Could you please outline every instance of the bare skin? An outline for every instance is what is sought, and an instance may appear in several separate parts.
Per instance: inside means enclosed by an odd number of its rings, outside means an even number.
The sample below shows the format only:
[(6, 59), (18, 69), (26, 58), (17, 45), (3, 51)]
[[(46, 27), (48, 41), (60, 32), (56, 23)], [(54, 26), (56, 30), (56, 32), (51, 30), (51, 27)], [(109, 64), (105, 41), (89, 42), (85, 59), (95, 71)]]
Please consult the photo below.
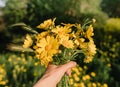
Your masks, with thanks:
[(72, 61), (71, 61), (67, 63), (66, 64), (57, 66), (55, 65), (50, 64), (47, 69), (44, 75), (43, 76), (33, 87), (49, 87), (47, 86), (52, 87), (56, 87), (56, 86), (61, 79), (64, 75), (65, 74), (67, 74), (69, 76), (71, 73), (71, 68), (76, 66), (76, 63)]

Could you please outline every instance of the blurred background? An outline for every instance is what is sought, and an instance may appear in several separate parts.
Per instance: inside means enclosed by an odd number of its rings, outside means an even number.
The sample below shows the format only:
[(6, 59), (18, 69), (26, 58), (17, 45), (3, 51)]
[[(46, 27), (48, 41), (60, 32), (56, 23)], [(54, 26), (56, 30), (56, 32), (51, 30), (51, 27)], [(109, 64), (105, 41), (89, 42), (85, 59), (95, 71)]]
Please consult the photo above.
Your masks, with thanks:
[(57, 17), (56, 24), (60, 24), (61, 22), (68, 23), (79, 23), (83, 24), (86, 19), (96, 19), (96, 23), (94, 25), (94, 40), (97, 47), (97, 54), (96, 54), (94, 59), (92, 63), (87, 64), (83, 64), (82, 65), (80, 61), (78, 61), (79, 66), (75, 69), (74, 69), (71, 77), (70, 78), (70, 84), (74, 87), (120, 87), (120, 36), (119, 38), (120, 32), (120, 0), (0, 0), (0, 87), (32, 87), (33, 84), (40, 78), (42, 74), (41, 71), (43, 71), (46, 69), (42, 66), (40, 66), (38, 61), (32, 57), (32, 54), (26, 53), (17, 52), (8, 50), (7, 47), (9, 43), (18, 44), (18, 43), (22, 44), (23, 38), (25, 36), (26, 32), (25, 30), (20, 29), (20, 27), (10, 28), (10, 25), (17, 23), (21, 23), (22, 22), (30, 26), (34, 29), (36, 29), (36, 26), (40, 24), (42, 22), (47, 19)]

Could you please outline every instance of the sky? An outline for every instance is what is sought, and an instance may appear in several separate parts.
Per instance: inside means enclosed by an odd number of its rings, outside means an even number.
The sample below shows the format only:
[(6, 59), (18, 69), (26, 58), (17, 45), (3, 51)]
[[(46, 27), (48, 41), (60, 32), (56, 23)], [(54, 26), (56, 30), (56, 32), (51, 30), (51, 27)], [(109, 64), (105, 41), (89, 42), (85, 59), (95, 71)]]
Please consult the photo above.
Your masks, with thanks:
[(4, 7), (5, 5), (5, 0), (0, 0), (0, 7)]

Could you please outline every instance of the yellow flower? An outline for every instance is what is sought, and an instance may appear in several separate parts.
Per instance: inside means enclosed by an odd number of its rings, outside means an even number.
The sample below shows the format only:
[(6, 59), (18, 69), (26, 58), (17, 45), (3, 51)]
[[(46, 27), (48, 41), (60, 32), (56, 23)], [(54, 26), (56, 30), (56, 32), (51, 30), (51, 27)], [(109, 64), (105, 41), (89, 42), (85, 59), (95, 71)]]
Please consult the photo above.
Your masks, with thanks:
[(92, 87), (97, 87), (96, 83), (93, 82), (92, 85)]
[(87, 80), (85, 76), (82, 76), (82, 80), (85, 81)]
[(82, 67), (79, 67), (79, 71), (83, 71)]
[(79, 87), (79, 84), (78, 83), (74, 83), (74, 86), (72, 87)]
[(6, 85), (8, 81), (6, 78), (6, 73), (4, 64), (2, 65), (0, 65), (0, 85)]
[(90, 78), (90, 76), (89, 75), (85, 75), (86, 79), (89, 80)]
[(93, 59), (93, 57), (96, 53), (96, 47), (93, 41), (91, 39), (90, 42), (86, 43), (86, 47), (88, 47), (85, 49), (88, 49), (84, 51), (84, 52), (86, 56), (86, 59), (85, 57), (84, 62), (88, 63), (92, 61)]
[(98, 87), (101, 87), (101, 84), (98, 82), (96, 83)]
[(52, 32), (58, 35), (58, 36), (63, 35), (65, 35), (71, 32), (71, 29), (69, 27), (63, 26), (65, 27), (61, 26), (57, 25), (59, 26), (56, 26), (56, 28), (52, 29)]
[(41, 62), (43, 65), (47, 65), (48, 63), (52, 61), (52, 56), (57, 53), (58, 53), (59, 47), (59, 42), (56, 40), (58, 39), (56, 39), (52, 36), (47, 36), (47, 37), (40, 39), (39, 38), (36, 44), (37, 48), (35, 50), (36, 55), (40, 58)]
[(0, 85), (5, 85), (6, 83), (6, 81), (0, 81)]
[(80, 75), (80, 72), (78, 67), (74, 67), (73, 69), (72, 67), (72, 71), (73, 71), (78, 75)]
[(75, 72), (73, 75), (73, 77), (75, 81), (79, 81), (80, 80), (79, 75)]
[(111, 64), (109, 63), (106, 65), (109, 67), (111, 67)]
[(74, 44), (72, 40), (69, 40), (69, 36), (64, 36), (64, 35), (60, 37), (60, 42), (59, 40), (60, 44), (62, 44), (64, 47), (69, 48), (74, 48)]
[(87, 37), (90, 41), (91, 37), (92, 36), (94, 35), (93, 30), (93, 29), (92, 25), (90, 25), (87, 30), (85, 34), (86, 35), (86, 39)]
[(93, 56), (86, 56), (88, 57), (84, 58), (84, 62), (87, 63), (88, 63), (92, 62), (93, 58)]
[(103, 87), (107, 87), (109, 86), (105, 83), (104, 82)]
[(46, 30), (47, 29), (53, 27), (54, 25), (55, 17), (52, 21), (52, 19), (49, 19), (45, 21), (39, 25), (38, 24), (37, 28), (41, 28)]
[(34, 65), (34, 66), (38, 66), (39, 62), (35, 62)]
[(41, 57), (40, 55), (39, 59), (40, 57), (40, 61), (41, 65), (45, 65), (47, 67), (49, 63), (53, 61), (53, 60), (51, 56), (48, 56), (44, 57), (46, 56)]
[(69, 24), (67, 24), (63, 23), (62, 24), (66, 26), (64, 27), (70, 28), (74, 26), (76, 25), (74, 24), (67, 23)]
[(87, 86), (88, 87), (92, 87), (92, 83), (88, 83)]
[(95, 72), (91, 72), (91, 76), (95, 77), (96, 75), (96, 73)]
[(75, 73), (74, 72), (73, 77), (75, 80), (78, 79), (79, 76)]
[(48, 36), (45, 38), (43, 38), (38, 41), (40, 42), (35, 44), (38, 46), (39, 52), (39, 53), (43, 54), (42, 53), (47, 55), (48, 56), (52, 56), (52, 55), (57, 53), (58, 52), (59, 44), (57, 40), (58, 39), (56, 39), (52, 36)]
[(88, 48), (89, 50), (92, 54), (91, 55), (97, 54), (96, 53), (96, 47), (93, 41), (90, 41), (88, 44)]
[(78, 77), (73, 78), (76, 80), (74, 81), (79, 81), (81, 79)]
[(25, 42), (24, 40), (23, 48), (28, 48), (32, 45), (33, 41), (28, 33), (26, 36)]
[(79, 85), (79, 87), (85, 87), (85, 84), (82, 82), (80, 82)]
[(83, 42), (86, 40), (83, 38), (77, 38), (79, 39), (75, 39), (79, 42), (78, 46), (79, 44), (79, 48), (83, 49), (87, 49), (87, 43)]
[(88, 68), (86, 65), (82, 67), (85, 69), (86, 71)]
[(48, 32), (42, 32), (36, 36), (36, 39), (40, 39), (45, 37), (50, 33)]
[(70, 79), (70, 85), (72, 85), (74, 81), (72, 80), (74, 79)]

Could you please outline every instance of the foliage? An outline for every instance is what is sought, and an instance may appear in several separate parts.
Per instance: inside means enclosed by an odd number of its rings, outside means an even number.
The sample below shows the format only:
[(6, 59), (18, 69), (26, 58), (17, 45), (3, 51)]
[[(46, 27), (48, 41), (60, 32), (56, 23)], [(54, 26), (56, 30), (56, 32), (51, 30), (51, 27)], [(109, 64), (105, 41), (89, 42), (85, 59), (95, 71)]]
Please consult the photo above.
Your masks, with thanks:
[(120, 43), (117, 39), (110, 35), (105, 36), (107, 35), (105, 35), (103, 40), (104, 41), (100, 42), (100, 48), (98, 48), (102, 50), (99, 52), (101, 54), (99, 56), (103, 57), (105, 60), (107, 64), (107, 65), (111, 67), (110, 74), (111, 79), (108, 80), (110, 85), (112, 85), (116, 87), (119, 87), (120, 85), (120, 84), (118, 84), (120, 80), (117, 78), (119, 78), (118, 75), (119, 77), (120, 67), (119, 65), (120, 61), (120, 57), (119, 59), (120, 53)]
[(120, 17), (120, 0), (102, 0), (101, 6), (102, 10), (106, 12), (110, 17)]
[[(93, 0), (61, 0), (45, 0), (47, 1), (41, 0), (29, 0), (25, 1), (13, 0), (8, 0), (4, 9), (5, 19), (6, 17), (6, 22), (8, 22), (8, 24), (12, 24), (14, 23), (21, 22), (21, 21), (26, 23), (27, 24), (34, 26), (38, 25), (40, 21), (41, 22), (49, 18), (52, 18), (57, 17), (57, 22), (60, 23), (61, 21), (66, 22), (74, 23), (75, 22), (80, 22), (79, 18), (80, 19), (82, 20), (86, 19), (86, 17), (91, 19), (94, 18), (98, 21), (98, 23), (102, 24), (103, 23), (106, 18), (107, 20), (107, 15), (101, 10), (100, 5), (102, 0), (97, 0), (99, 1)], [(95, 3), (94, 5), (92, 4)], [(22, 5), (19, 5), (20, 4)]]
[[(87, 18), (85, 17), (90, 18), (94, 18), (98, 21), (96, 22), (100, 22), (106, 19), (107, 17), (107, 16), (102, 10), (100, 6), (100, 5), (102, 1), (103, 0), (96, 0), (98, 1), (94, 0), (83, 0), (85, 1), (81, 0), (76, 0), (75, 4), (73, 6), (74, 11), (75, 10), (78, 17), (80, 16), (82, 18)], [(93, 4), (94, 2), (94, 6)]]
[(29, 16), (28, 14), (29, 20), (29, 21), (33, 23), (34, 21), (37, 25), (39, 21), (40, 22), (43, 22), (41, 21), (45, 20), (49, 18), (58, 17), (58, 19), (61, 13), (61, 16), (64, 16), (66, 11), (67, 11), (70, 6), (70, 4), (68, 4), (72, 1), (70, 0), (45, 0), (47, 1), (41, 0), (35, 0), (37, 1), (33, 0), (30, 0), (28, 4), (28, 12)]
[(3, 11), (5, 19), (5, 21), (9, 24), (11, 24), (17, 22), (23, 21), (23, 19), (25, 19), (27, 12), (27, 3), (26, 5), (27, 1), (25, 0), (7, 0), (6, 3), (6, 5)]
[(106, 22), (104, 26), (104, 31), (110, 33), (116, 38), (119, 40), (120, 40), (119, 36), (120, 32), (120, 18), (109, 18)]
[[(1, 71), (3, 68), (4, 74), (6, 73), (5, 77), (4, 78), (3, 82), (7, 82), (4, 84), (0, 84), (1, 87), (26, 87), (30, 86), (30, 87), (40, 78), (43, 73), (43, 72), (45, 69), (45, 67), (41, 66), (40, 65), (38, 61), (37, 63), (37, 60), (28, 54), (24, 53), (20, 54), (12, 53), (8, 53), (6, 54), (2, 54), (0, 57), (1, 61), (0, 62), (0, 66), (1, 64), (0, 68), (2, 68)], [(77, 67), (72, 69), (72, 75), (70, 77), (70, 83), (72, 86), (73, 87), (77, 87), (75, 86), (79, 87), (80, 84), (82, 86), (80, 87), (84, 87), (85, 84), (86, 86), (87, 87), (97, 87), (95, 86), (102, 87), (108, 87), (106, 81), (104, 81), (100, 79), (99, 78), (99, 73), (102, 73), (100, 72), (95, 72), (100, 69), (98, 68), (94, 69), (90, 70), (89, 71), (90, 65), (85, 65), (83, 66), (77, 66)], [(3, 73), (0, 73), (0, 75), (3, 75)], [(107, 74), (108, 73), (104, 74), (107, 75)], [(0, 81), (1, 83), (1, 79)]]
[[(120, 86), (119, 82), (120, 80), (118, 78), (119, 74), (118, 73), (120, 72), (120, 68), (119, 64), (120, 60), (119, 56), (120, 52), (120, 40), (119, 36), (120, 32), (119, 27), (119, 18), (111, 18), (109, 19), (105, 22), (105, 26), (104, 24), (103, 27), (96, 26), (97, 29), (95, 29), (95, 38), (94, 36), (96, 47), (97, 45), (98, 50), (95, 60), (93, 64), (94, 68), (95, 68), (96, 65), (96, 68), (100, 68), (99, 69), (95, 69), (97, 73), (99, 73), (98, 75), (99, 79), (102, 79), (99, 81), (104, 81), (108, 83), (109, 87), (118, 87)], [(100, 73), (101, 71), (103, 73)]]
[[(120, 57), (119, 53), (120, 55), (120, 42), (119, 37), (115, 37), (115, 35), (117, 36), (120, 34), (116, 33), (116, 31), (110, 33), (109, 31), (104, 31), (104, 29), (99, 30), (101, 31), (97, 31), (98, 33), (94, 36), (97, 36), (96, 40), (95, 38), (96, 42), (95, 40), (98, 50), (97, 55), (95, 59), (98, 59), (92, 64), (100, 67), (96, 67), (100, 69), (98, 69), (98, 73), (101, 72), (110, 73), (106, 75), (103, 73), (101, 73), (100, 77), (99, 75), (99, 79), (101, 78), (105, 78), (106, 76), (106, 81), (107, 81), (110, 87), (115, 86), (115, 87), (119, 87), (120, 86), (119, 81), (119, 79), (117, 79), (119, 75), (117, 74), (120, 72), (119, 65), (120, 60), (119, 55)], [(108, 68), (106, 67), (109, 66)], [(99, 71), (100, 70), (102, 71)], [(102, 77), (103, 76), (105, 77)]]
[[(79, 66), (76, 66), (76, 67), (72, 69), (72, 75), (70, 77), (70, 83), (72, 86), (73, 87), (108, 87), (107, 83), (104, 83), (106, 82), (102, 80), (102, 82), (100, 78), (99, 80), (99, 73), (95, 71), (97, 70), (95, 69), (94, 69), (91, 71), (89, 71), (90, 66), (84, 65), (83, 67)], [(104, 74), (107, 75), (107, 74), (108, 73)]]
[(6, 21), (7, 22), (9, 23), (7, 24), (11, 24), (19, 22), (24, 22), (31, 25), (39, 24), (37, 23), (41, 21), (40, 20), (42, 21), (48, 18), (50, 18), (58, 16), (60, 14), (62, 14), (62, 16), (66, 14), (65, 13), (69, 7), (70, 0), (55, 0), (57, 1), (49, 0), (45, 0), (47, 1), (41, 0), (28, 0), (26, 1), (22, 0), (24, 1), (20, 0), (22, 1), (18, 0), (8, 0), (6, 3), (6, 7), (4, 9), (4, 13)]
[[(0, 70), (0, 76), (3, 76), (1, 77), (0, 78), (0, 87), (6, 87), (4, 86), (8, 87), (6, 86), (11, 87), (25, 87), (32, 86), (37, 80), (38, 79), (41, 77), (42, 73), (45, 69), (42, 65), (41, 67), (38, 61), (37, 63), (37, 60), (33, 59), (33, 57), (27, 54), (22, 53), (22, 54), (19, 55), (18, 53), (17, 55), (14, 53), (9, 53), (5, 54), (1, 54), (0, 59), (1, 60), (0, 63), (0, 68), (3, 68)], [(3, 71), (1, 71), (3, 69), (4, 70), (4, 73), (2, 73)], [(4, 75), (4, 79), (3, 77)]]

